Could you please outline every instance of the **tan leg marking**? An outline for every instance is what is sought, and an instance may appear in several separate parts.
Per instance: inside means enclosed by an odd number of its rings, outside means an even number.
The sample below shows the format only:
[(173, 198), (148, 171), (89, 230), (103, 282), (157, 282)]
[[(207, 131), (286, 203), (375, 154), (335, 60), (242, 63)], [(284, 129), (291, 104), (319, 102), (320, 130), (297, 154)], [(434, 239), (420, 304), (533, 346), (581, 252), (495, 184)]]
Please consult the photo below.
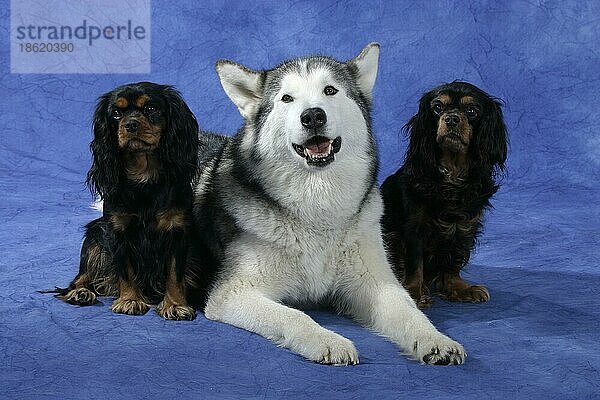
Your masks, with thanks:
[(143, 315), (151, 308), (146, 303), (135, 282), (133, 273), (133, 269), (128, 261), (128, 276), (127, 280), (121, 278), (119, 281), (119, 297), (111, 304), (111, 310), (116, 313), (132, 315)]
[(114, 229), (121, 232), (125, 231), (129, 225), (137, 216), (136, 214), (122, 213), (112, 213), (110, 216), (110, 220)]
[(157, 219), (157, 229), (163, 231), (169, 231), (175, 229), (180, 229), (184, 228), (187, 224), (187, 220), (186, 215), (184, 211), (180, 209), (172, 209), (159, 212), (156, 217)]
[(485, 302), (490, 299), (490, 294), (486, 287), (481, 285), (471, 285), (462, 279), (458, 273), (447, 273), (442, 275), (434, 282), (435, 289), (440, 295), (443, 298), (449, 301), (462, 302), (469, 302), (476, 303)]
[(156, 310), (161, 317), (171, 320), (193, 320), (195, 317), (195, 310), (187, 304), (185, 292), (185, 282), (182, 278), (181, 282), (177, 280), (175, 258), (173, 257), (168, 267), (169, 269), (167, 275), (166, 289), (164, 299), (158, 306)]

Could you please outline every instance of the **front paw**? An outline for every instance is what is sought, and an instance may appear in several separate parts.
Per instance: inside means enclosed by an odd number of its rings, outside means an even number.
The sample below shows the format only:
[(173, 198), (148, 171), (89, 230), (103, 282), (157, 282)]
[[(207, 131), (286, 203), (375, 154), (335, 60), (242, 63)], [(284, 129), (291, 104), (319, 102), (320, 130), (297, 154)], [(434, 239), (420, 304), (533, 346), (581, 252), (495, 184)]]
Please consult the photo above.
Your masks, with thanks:
[(194, 320), (196, 316), (195, 310), (191, 307), (186, 305), (181, 305), (173, 304), (165, 305), (164, 301), (157, 306), (156, 311), (158, 315), (165, 319), (170, 320)]
[(455, 341), (440, 333), (420, 337), (415, 340), (413, 350), (413, 354), (416, 359), (426, 364), (435, 365), (456, 365), (463, 364), (467, 355), (462, 345)]
[(128, 299), (122, 299), (118, 298), (113, 302), (111, 306), (111, 310), (115, 313), (131, 315), (142, 315), (148, 312), (150, 307), (144, 302), (140, 300)]
[(324, 332), (320, 332), (316, 335), (307, 338), (307, 343), (303, 347), (301, 354), (307, 358), (318, 363), (332, 365), (354, 365), (359, 363), (358, 352), (352, 342), (348, 339), (340, 335), (330, 331), (324, 330)]
[(79, 288), (70, 290), (67, 294), (58, 296), (60, 298), (66, 302), (70, 304), (84, 306), (91, 305), (96, 302), (96, 294), (90, 290), (83, 287)]

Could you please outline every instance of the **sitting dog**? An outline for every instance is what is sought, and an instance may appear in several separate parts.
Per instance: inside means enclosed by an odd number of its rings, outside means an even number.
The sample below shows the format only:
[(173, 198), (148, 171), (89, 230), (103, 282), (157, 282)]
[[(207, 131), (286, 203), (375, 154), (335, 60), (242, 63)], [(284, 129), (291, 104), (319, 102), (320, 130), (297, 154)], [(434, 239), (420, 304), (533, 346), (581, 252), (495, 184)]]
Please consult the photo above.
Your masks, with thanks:
[(112, 312), (134, 315), (145, 314), (149, 309), (149, 305), (161, 301), (156, 312), (165, 319), (182, 320), (194, 320), (195, 310), (187, 304), (184, 281), (192, 216), (192, 182), (197, 170), (198, 146), (198, 125), (194, 116), (179, 94), (172, 87), (146, 82), (140, 82), (119, 87), (100, 97), (94, 116), (94, 138), (91, 144), (93, 163), (87, 178), (91, 190), (103, 199), (103, 216), (88, 224), (81, 252), (79, 273), (67, 288), (58, 290), (58, 297), (71, 304), (88, 305), (96, 302), (96, 294), (118, 296), (111, 306)]
[[(383, 206), (376, 180), (378, 157), (371, 126), (371, 98), (378, 67), (379, 44), (369, 44), (356, 58), (344, 63), (321, 55), (290, 60), (269, 71), (254, 71), (230, 61), (218, 61), (216, 68), (224, 90), (245, 119), (245, 125), (231, 140), (216, 137), (214, 155), (203, 162), (195, 191), (194, 217), (201, 243), (213, 265), (201, 265), (201, 271), (218, 270), (206, 292), (204, 307), (206, 318), (231, 324), (259, 334), (311, 360), (326, 364), (356, 364), (360, 360), (352, 341), (322, 327), (296, 307), (325, 303), (392, 340), (408, 355), (428, 364), (461, 364), (466, 355), (462, 346), (438, 331), (418, 308), (396, 278), (387, 259), (382, 239), (380, 222)], [(190, 274), (205, 278), (203, 273)]]
[(481, 231), (484, 212), (490, 205), (489, 200), (499, 187), (495, 178), (503, 170), (507, 154), (507, 134), (499, 101), (471, 84), (459, 81), (442, 85), (425, 94), (420, 101), (419, 110), (404, 127), (409, 134), (410, 140), (404, 164), (395, 174), (387, 178), (381, 188), (384, 203), (383, 232), (392, 265), (413, 298), (421, 308), (432, 304), (429, 288), (447, 300), (465, 302), (483, 302), (489, 299), (489, 292), (484, 286), (467, 284), (460, 276), (460, 272), (469, 260), (471, 252)]

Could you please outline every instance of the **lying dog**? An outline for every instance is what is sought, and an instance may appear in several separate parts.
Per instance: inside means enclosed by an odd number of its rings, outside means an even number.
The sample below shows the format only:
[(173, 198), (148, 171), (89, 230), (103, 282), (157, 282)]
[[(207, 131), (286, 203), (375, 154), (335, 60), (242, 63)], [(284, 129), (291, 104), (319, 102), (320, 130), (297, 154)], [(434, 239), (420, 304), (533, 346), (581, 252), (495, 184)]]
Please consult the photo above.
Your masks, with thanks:
[(288, 61), (269, 71), (254, 71), (230, 61), (219, 61), (216, 68), (224, 89), (245, 119), (245, 125), (232, 140), (214, 139), (218, 143), (214, 156), (204, 161), (195, 192), (194, 217), (201, 241), (214, 264), (201, 263), (196, 277), (205, 277), (202, 271), (218, 270), (204, 298), (206, 318), (231, 324), (259, 334), (313, 361), (328, 364), (357, 364), (358, 352), (351, 341), (319, 325), (307, 315), (295, 308), (313, 304), (327, 304), (392, 340), (408, 355), (428, 364), (461, 364), (466, 355), (461, 345), (440, 333), (420, 310), (394, 276), (383, 246), (380, 222), (383, 206), (376, 180), (378, 157), (371, 129), (371, 98), (378, 67), (379, 46), (371, 43), (354, 59), (344, 63), (325, 57), (309, 57)]
[(149, 310), (149, 305), (161, 301), (156, 312), (166, 319), (183, 320), (195, 319), (195, 310), (187, 304), (184, 280), (192, 215), (192, 182), (197, 170), (198, 144), (198, 125), (194, 116), (181, 97), (172, 87), (145, 82), (119, 87), (100, 97), (94, 116), (94, 138), (91, 144), (93, 163), (88, 175), (88, 185), (103, 199), (103, 216), (86, 225), (85, 239), (82, 247), (79, 273), (67, 288), (58, 290), (58, 297), (71, 304), (86, 305), (95, 303), (97, 294), (118, 296), (111, 306), (113, 312), (135, 315), (144, 314)]
[(381, 189), (385, 205), (385, 214), (382, 221), (384, 236), (392, 264), (411, 295), (420, 307), (428, 307), (432, 301), (429, 295), (429, 288), (449, 301), (481, 302), (489, 300), (489, 292), (484, 286), (467, 284), (460, 276), (460, 271), (467, 263), (482, 227), (482, 219), (491, 197), (499, 189), (494, 177), (504, 168), (507, 152), (507, 136), (499, 101), (467, 82), (455, 82), (442, 85), (425, 94), (421, 99), (418, 113), (412, 117), (405, 127), (411, 137), (404, 165), (384, 182)]

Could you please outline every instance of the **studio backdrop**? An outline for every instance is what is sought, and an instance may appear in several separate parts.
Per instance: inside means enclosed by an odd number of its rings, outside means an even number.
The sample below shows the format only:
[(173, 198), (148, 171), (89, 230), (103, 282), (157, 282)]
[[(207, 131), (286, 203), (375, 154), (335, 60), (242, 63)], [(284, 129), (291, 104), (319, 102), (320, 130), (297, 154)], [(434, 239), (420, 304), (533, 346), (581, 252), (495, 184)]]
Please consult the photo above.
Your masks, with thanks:
[[(581, 399), (598, 397), (598, 336), (600, 271), (600, 120), (597, 115), (600, 89), (599, 1), (178, 1), (140, 0), (80, 1), (2, 0), (0, 10), (0, 399), (160, 398), (540, 398)], [(287, 59), (317, 53), (348, 61), (370, 41), (381, 44), (379, 71), (373, 94), (373, 126), (380, 161), (379, 182), (400, 168), (408, 142), (401, 128), (417, 112), (420, 95), (441, 83), (464, 79), (501, 100), (510, 141), (506, 172), (485, 220), (484, 231), (464, 275), (467, 280), (487, 284), (492, 300), (483, 304), (455, 304), (438, 300), (426, 313), (440, 330), (463, 343), (469, 355), (464, 365), (453, 368), (425, 366), (403, 357), (392, 343), (325, 309), (307, 311), (318, 323), (353, 340), (360, 352), (361, 364), (350, 367), (330, 367), (312, 363), (249, 332), (207, 320), (201, 312), (193, 323), (165, 321), (153, 312), (139, 318), (110, 313), (110, 297), (93, 307), (73, 307), (38, 291), (66, 285), (77, 271), (84, 224), (100, 216), (84, 183), (89, 166), (92, 116), (98, 97), (123, 83), (149, 81), (176, 86), (196, 116), (202, 130), (234, 135), (243, 119), (221, 88), (214, 66), (219, 59), (230, 59), (257, 70), (272, 68)]]

